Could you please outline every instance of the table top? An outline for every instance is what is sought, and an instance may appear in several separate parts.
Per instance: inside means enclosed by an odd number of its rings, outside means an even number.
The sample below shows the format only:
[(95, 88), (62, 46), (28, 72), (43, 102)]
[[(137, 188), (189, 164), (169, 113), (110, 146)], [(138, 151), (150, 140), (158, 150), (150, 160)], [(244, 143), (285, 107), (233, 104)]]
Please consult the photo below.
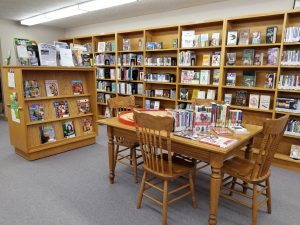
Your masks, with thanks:
[[(202, 143), (196, 140), (193, 140), (171, 134), (171, 138), (172, 142), (178, 142), (184, 144), (188, 146), (205, 149), (208, 149), (213, 152), (221, 153), (225, 154), (239, 146), (243, 143), (247, 142), (252, 138), (262, 132), (262, 126), (253, 125), (247, 124), (242, 125), (250, 132), (247, 134), (234, 134), (231, 136), (224, 136), (232, 139), (236, 139), (238, 141), (226, 148), (217, 147), (209, 144)], [(99, 125), (100, 124), (105, 125), (117, 128), (125, 129), (126, 130), (135, 132), (136, 128), (132, 126), (127, 125), (120, 122), (117, 117), (113, 117), (115, 118), (109, 118), (98, 120)]]

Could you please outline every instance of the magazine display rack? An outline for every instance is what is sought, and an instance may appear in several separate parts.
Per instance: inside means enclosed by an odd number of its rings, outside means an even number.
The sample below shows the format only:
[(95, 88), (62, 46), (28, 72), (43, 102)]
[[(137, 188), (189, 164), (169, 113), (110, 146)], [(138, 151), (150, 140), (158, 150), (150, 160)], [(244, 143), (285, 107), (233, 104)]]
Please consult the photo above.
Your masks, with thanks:
[(16, 153), (29, 160), (33, 160), (63, 152), (95, 143), (95, 141), (98, 131), (97, 122), (97, 106), (95, 76), (95, 68), (64, 67), (3, 67), (4, 81), (4, 88), (6, 95), (6, 106), (9, 125), (10, 139), (11, 143), (14, 147)]

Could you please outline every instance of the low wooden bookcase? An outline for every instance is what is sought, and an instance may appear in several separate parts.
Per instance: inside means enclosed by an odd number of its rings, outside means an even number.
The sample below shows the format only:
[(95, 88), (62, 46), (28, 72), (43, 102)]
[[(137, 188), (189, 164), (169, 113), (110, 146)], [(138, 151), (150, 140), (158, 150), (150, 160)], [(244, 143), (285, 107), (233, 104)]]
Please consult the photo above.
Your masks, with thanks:
[[(63, 152), (95, 143), (98, 131), (97, 122), (97, 106), (95, 76), (95, 68), (61, 67), (4, 67), (3, 70), (7, 114), (9, 123), (10, 141), (14, 147), (16, 153), (28, 160), (33, 160)], [(38, 83), (40, 95), (34, 98), (26, 98), (24, 92), (24, 81), (33, 80)], [(55, 141), (42, 144), (40, 128), (49, 124), (53, 126), (55, 133)], [(44, 119), (37, 121), (31, 121), (30, 116), (30, 106), (33, 104), (39, 104), (43, 105), (44, 113)], [(56, 101), (68, 101), (69, 115), (68, 117), (57, 118), (54, 103)], [(48, 97), (46, 93), (45, 80), (57, 80), (59, 96)], [(62, 124), (66, 121), (72, 121), (75, 129), (75, 137), (65, 139)], [(18, 104), (19, 118), (19, 122), (15, 122), (12, 118), (12, 107), (10, 98), (13, 93), (16, 93)], [(79, 99), (88, 99), (89, 103), (89, 112), (79, 114), (78, 103)], [(72, 81), (77, 80), (82, 81), (83, 93), (74, 95)], [(83, 124), (86, 120), (90, 121), (91, 128), (89, 132), (83, 131)], [(14, 80), (15, 86), (9, 85), (9, 78)]]

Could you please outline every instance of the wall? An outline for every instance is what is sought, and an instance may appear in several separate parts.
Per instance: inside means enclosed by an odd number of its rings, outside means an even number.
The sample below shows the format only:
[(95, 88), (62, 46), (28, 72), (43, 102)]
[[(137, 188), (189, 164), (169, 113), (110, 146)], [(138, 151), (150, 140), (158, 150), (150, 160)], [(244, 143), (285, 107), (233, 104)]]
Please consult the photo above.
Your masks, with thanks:
[(286, 10), (292, 9), (294, 0), (230, 0), (222, 2), (187, 8), (161, 13), (129, 18), (107, 22), (66, 29), (65, 38), (71, 37), (113, 32), (130, 30), (169, 25), (176, 25), (180, 24), (200, 22), (207, 19), (221, 19), (229, 17), (253, 14)]
[(3, 62), (8, 55), (8, 51), (11, 50), (12, 59), (11, 60), (11, 65), (16, 65), (15, 51), (13, 41), (14, 38), (25, 38), (39, 42), (45, 42), (52, 41), (56, 40), (64, 35), (64, 29), (57, 28), (53, 28), (48, 26), (33, 26), (31, 27), (21, 26), (18, 22), (5, 20), (0, 20), (0, 36), (2, 52), (2, 58), (1, 62)]

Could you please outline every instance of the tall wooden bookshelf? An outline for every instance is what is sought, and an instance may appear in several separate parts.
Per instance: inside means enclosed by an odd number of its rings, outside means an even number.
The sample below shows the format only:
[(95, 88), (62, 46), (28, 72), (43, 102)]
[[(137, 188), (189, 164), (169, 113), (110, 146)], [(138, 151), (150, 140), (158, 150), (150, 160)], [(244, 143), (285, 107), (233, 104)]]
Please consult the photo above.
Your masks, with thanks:
[[(228, 18), (220, 20), (211, 20), (193, 24), (184, 24), (176, 26), (157, 27), (130, 31), (125, 31), (108, 34), (94, 35), (94, 36), (63, 39), (60, 41), (79, 43), (78, 40), (85, 40), (82, 43), (92, 40), (94, 55), (95, 57), (98, 41), (115, 40), (116, 46), (115, 52), (108, 52), (116, 55), (116, 64), (108, 66), (116, 69), (129, 68), (137, 68), (145, 74), (152, 73), (165, 73), (174, 74), (175, 78), (173, 82), (156, 82), (140, 80), (134, 81), (130, 80), (119, 80), (118, 75), (111, 81), (115, 82), (117, 87), (119, 83), (143, 83), (143, 95), (136, 95), (136, 103), (138, 107), (145, 107), (146, 100), (155, 100), (160, 101), (160, 108), (176, 108), (181, 102), (190, 103), (193, 90), (197, 89), (206, 91), (212, 89), (217, 91), (216, 100), (224, 100), (224, 93), (230, 93), (233, 95), (232, 108), (243, 110), (243, 122), (261, 125), (264, 119), (269, 118), (276, 118), (282, 115), (282, 112), (276, 112), (275, 107), (277, 97), (295, 97), (299, 96), (299, 91), (291, 90), (281, 90), (277, 87), (280, 74), (289, 73), (300, 75), (299, 66), (281, 66), (281, 53), (286, 49), (300, 49), (300, 43), (284, 43), (284, 36), (285, 28), (291, 26), (300, 26), (300, 11), (294, 10), (291, 11), (252, 15)], [(149, 66), (144, 64), (140, 66), (126, 66), (118, 65), (118, 57), (129, 53), (138, 54), (142, 54), (144, 58), (148, 57), (171, 56), (177, 58), (177, 66)], [(220, 69), (219, 84), (215, 86), (211, 83), (207, 85), (193, 84), (185, 84), (181, 83), (181, 74), (182, 70), (211, 70)], [(188, 48), (182, 48), (181, 43), (182, 31), (195, 30), (196, 34), (208, 33), (211, 41), (211, 33), (220, 33), (220, 45)], [(295, 144), (300, 145), (300, 138), (296, 136), (285, 136), (275, 157), (275, 163), (285, 167), (300, 171), (300, 162), (289, 158), (291, 144)], [(248, 96), (252, 94), (267, 95), (271, 96), (270, 110), (266, 110), (249, 108), (247, 102), (246, 106), (235, 105), (235, 93), (240, 90), (247, 90)], [(250, 41), (248, 45), (241, 45), (227, 46), (227, 32), (231, 30), (238, 30), (249, 29)], [(246, 66), (242, 65), (242, 53), (244, 49), (251, 49), (264, 53), (264, 60), (262, 66)], [(194, 66), (180, 66), (178, 62), (178, 56), (181, 51), (195, 51), (197, 58), (196, 62)], [(145, 95), (145, 90), (150, 90), (152, 89), (175, 89), (176, 93), (176, 99), (170, 99), (162, 97), (150, 97)], [(211, 54), (218, 51), (221, 53), (221, 61), (220, 66), (203, 66), (201, 56), (205, 54)], [(252, 70), (256, 72), (256, 87), (251, 87), (243, 86), (243, 70)], [(266, 65), (267, 52), (269, 48), (279, 48), (279, 54), (278, 65)], [(275, 43), (269, 44), (265, 43), (266, 37), (266, 28), (276, 26), (278, 29)], [(265, 77), (266, 73), (276, 73), (275, 87), (271, 89), (264, 87)], [(226, 86), (226, 75), (229, 71), (237, 74), (236, 86)], [(226, 55), (231, 52), (236, 52), (237, 56), (236, 65), (232, 66), (226, 65)], [(251, 44), (251, 34), (255, 31), (260, 31), (262, 40), (260, 44)], [(162, 49), (147, 50), (146, 45), (147, 42), (162, 42)], [(180, 100), (180, 88), (188, 88), (189, 92), (189, 100)], [(104, 102), (98, 105), (99, 117), (103, 117), (107, 106)], [(131, 49), (123, 51), (123, 39), (130, 39)], [(290, 113), (291, 119), (299, 119), (300, 114)], [(113, 96), (121, 95), (117, 89), (115, 93), (108, 93)], [(253, 145), (257, 147), (259, 142), (258, 138)], [(175, 39), (177, 39), (177, 46), (172, 45)], [(138, 46), (142, 41), (142, 47)]]
[[(59, 153), (95, 143), (98, 131), (97, 122), (96, 92), (95, 77), (95, 68), (61, 67), (3, 67), (4, 81), (4, 88), (6, 95), (6, 106), (9, 125), (10, 139), (11, 143), (14, 147), (16, 153), (29, 160), (33, 160)], [(33, 80), (38, 82), (40, 93), (40, 97), (32, 98), (25, 98), (24, 91), (24, 81)], [(42, 144), (41, 141), (40, 127), (51, 124), (55, 131), (56, 141)], [(54, 101), (67, 100), (69, 108), (69, 117), (57, 118), (55, 114)], [(43, 105), (44, 113), (44, 120), (35, 121), (31, 121), (29, 108), (33, 104), (38, 104)], [(56, 80), (58, 84), (59, 96), (48, 97), (45, 88), (45, 80)], [(18, 109), (20, 116), (20, 121), (16, 122), (12, 120), (11, 104), (10, 96), (15, 93), (18, 100)], [(71, 138), (64, 138), (62, 123), (66, 121), (73, 121), (76, 136)], [(79, 113), (77, 104), (80, 99), (89, 99), (90, 108), (90, 112), (83, 114)], [(82, 80), (83, 94), (73, 95), (72, 80)], [(82, 124), (85, 118), (92, 120), (92, 127), (91, 132), (84, 132)], [(15, 87), (8, 87), (8, 75), (9, 71), (14, 77)]]

